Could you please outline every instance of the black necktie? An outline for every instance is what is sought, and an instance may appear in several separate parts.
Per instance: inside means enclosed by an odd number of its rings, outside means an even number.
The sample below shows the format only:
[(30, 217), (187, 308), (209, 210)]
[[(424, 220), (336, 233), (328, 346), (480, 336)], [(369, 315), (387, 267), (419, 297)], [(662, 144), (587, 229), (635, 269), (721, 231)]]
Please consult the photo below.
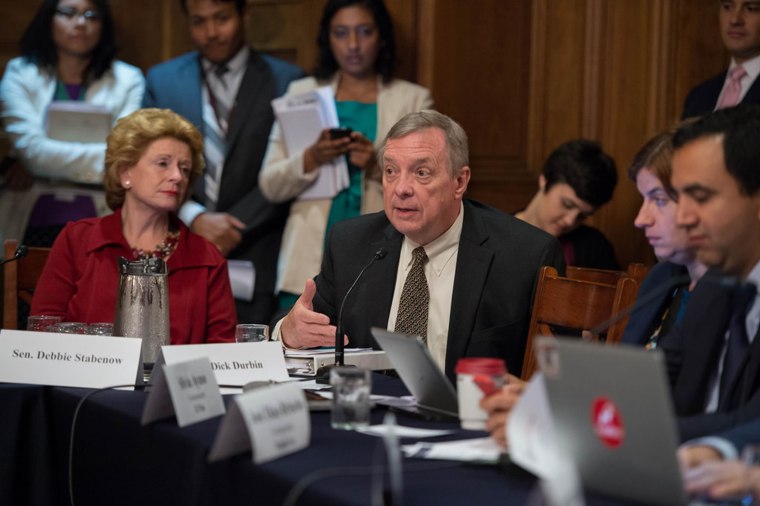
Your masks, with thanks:
[(756, 287), (752, 284), (746, 283), (736, 287), (732, 300), (733, 310), (730, 321), (729, 334), (720, 382), (720, 406), (727, 402), (726, 396), (730, 395), (739, 376), (749, 349), (749, 341), (746, 329), (746, 317), (756, 294)]

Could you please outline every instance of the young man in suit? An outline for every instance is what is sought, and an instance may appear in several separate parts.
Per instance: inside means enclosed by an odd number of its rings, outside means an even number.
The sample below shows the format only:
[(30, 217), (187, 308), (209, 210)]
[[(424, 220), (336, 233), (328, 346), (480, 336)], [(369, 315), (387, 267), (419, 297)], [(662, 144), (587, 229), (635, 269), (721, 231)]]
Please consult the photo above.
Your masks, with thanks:
[(216, 245), (227, 258), (252, 261), (255, 271), (255, 287), (252, 301), (237, 299), (238, 320), (245, 322), (268, 322), (274, 309), (274, 286), (280, 241), (288, 209), (287, 204), (270, 204), (258, 189), (258, 175), (274, 119), (270, 101), (284, 93), (290, 82), (304, 75), (300, 69), (288, 63), (256, 52), (246, 44), (245, 35), (248, 13), (245, 0), (180, 0), (187, 18), (191, 37), (197, 50), (155, 66), (148, 73), (144, 107), (170, 108), (193, 122), (203, 132), (207, 167), (204, 176), (198, 181), (191, 200), (180, 209), (180, 217), (191, 229)]
[(756, 82), (760, 71), (760, 3), (756, 0), (720, 0), (719, 5), (719, 23), (721, 37), (724, 45), (731, 56), (731, 62), (728, 70), (700, 84), (691, 90), (685, 101), (682, 119), (705, 114), (721, 108), (734, 106), (740, 103), (749, 104), (760, 104), (760, 83)]
[(681, 126), (673, 139), (674, 148), (672, 184), (678, 195), (676, 223), (687, 231), (689, 241), (696, 247), (698, 260), (711, 268), (694, 291), (679, 329), (666, 335), (660, 343), (665, 353), (680, 433), (684, 440), (715, 433), (760, 416), (760, 341), (756, 337), (760, 320), (760, 300), (753, 285), (760, 286), (760, 145), (760, 106), (741, 106), (715, 112), (693, 123)]
[(487, 356), (504, 358), (511, 373), (520, 375), (535, 285), (540, 266), (551, 265), (564, 272), (562, 250), (554, 237), (505, 213), (464, 198), (470, 178), (467, 137), (463, 129), (449, 117), (431, 110), (407, 114), (390, 131), (378, 154), (384, 193), (384, 211), (335, 224), (327, 243), (319, 276), (307, 281), (304, 292), (288, 315), (277, 325), (274, 334), (286, 347), (301, 348), (334, 344), (339, 306), (360, 271), (376, 255), (381, 258), (368, 268), (347, 301), (342, 313), (347, 345), (354, 347), (376, 346), (369, 330), (375, 326), (424, 337), (435, 361), (452, 378), (457, 360), (465, 356)]

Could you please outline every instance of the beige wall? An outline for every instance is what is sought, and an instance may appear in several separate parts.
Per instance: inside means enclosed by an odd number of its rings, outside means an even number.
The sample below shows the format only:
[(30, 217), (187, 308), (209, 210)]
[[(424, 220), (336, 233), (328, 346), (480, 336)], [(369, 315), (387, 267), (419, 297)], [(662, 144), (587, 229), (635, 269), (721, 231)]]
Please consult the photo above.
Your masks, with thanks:
[[(437, 108), (463, 123), (471, 139), (472, 196), (510, 212), (523, 207), (536, 189), (535, 177), (545, 156), (559, 143), (579, 136), (599, 140), (617, 161), (621, 179), (613, 201), (590, 220), (612, 239), (622, 263), (653, 260), (649, 246), (631, 224), (641, 201), (625, 174), (630, 159), (647, 138), (676, 119), (689, 88), (725, 67), (726, 60), (717, 31), (717, 3), (713, 0), (431, 0), (386, 0), (396, 24), (401, 77), (418, 81), (432, 89)], [(123, 59), (144, 68), (190, 49), (185, 22), (176, 0), (112, 0)], [(324, 0), (249, 0), (251, 11), (249, 38), (255, 47), (310, 69), (314, 63), (316, 30)], [(4, 20), (0, 38), (0, 68), (16, 53), (17, 40), (40, 1), (0, 0), (0, 19)]]

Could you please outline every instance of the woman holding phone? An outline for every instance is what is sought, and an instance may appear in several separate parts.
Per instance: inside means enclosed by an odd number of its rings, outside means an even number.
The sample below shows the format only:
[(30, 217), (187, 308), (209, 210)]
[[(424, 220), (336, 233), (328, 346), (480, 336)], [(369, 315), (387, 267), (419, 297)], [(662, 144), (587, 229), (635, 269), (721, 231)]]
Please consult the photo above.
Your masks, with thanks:
[(280, 308), (285, 309), (293, 305), (303, 289), (305, 280), (316, 275), (320, 269), (324, 239), (332, 224), (360, 214), (379, 211), (383, 208), (381, 178), (375, 151), (392, 125), (407, 113), (432, 108), (431, 92), (421, 86), (393, 77), (395, 50), (392, 21), (382, 0), (329, 0), (324, 9), (318, 36), (319, 56), (314, 76), (293, 82), (287, 94), (299, 94), (329, 85), (333, 90), (341, 129), (326, 129), (319, 134), (310, 147), (298, 153), (287, 153), (279, 124), (274, 125), (263, 167), (259, 177), (260, 188), (265, 197), (274, 202), (284, 202), (295, 198), (316, 180), (320, 166), (340, 156), (346, 156), (349, 169), (350, 185), (331, 199), (298, 200), (293, 203), (283, 237), (278, 268), (277, 288)]

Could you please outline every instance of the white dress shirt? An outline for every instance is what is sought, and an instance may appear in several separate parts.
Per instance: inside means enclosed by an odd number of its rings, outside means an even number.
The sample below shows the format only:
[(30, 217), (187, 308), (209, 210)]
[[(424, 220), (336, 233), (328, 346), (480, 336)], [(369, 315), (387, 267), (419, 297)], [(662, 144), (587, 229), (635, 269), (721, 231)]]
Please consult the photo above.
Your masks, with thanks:
[[(741, 64), (747, 74), (741, 79), (740, 103), (744, 98), (748, 91), (760, 73), (760, 55), (759, 55)], [(725, 92), (730, 79), (731, 71), (738, 65), (734, 59), (732, 58), (729, 68), (726, 74), (726, 78), (721, 92), (716, 103), (716, 107), (720, 103)]]

